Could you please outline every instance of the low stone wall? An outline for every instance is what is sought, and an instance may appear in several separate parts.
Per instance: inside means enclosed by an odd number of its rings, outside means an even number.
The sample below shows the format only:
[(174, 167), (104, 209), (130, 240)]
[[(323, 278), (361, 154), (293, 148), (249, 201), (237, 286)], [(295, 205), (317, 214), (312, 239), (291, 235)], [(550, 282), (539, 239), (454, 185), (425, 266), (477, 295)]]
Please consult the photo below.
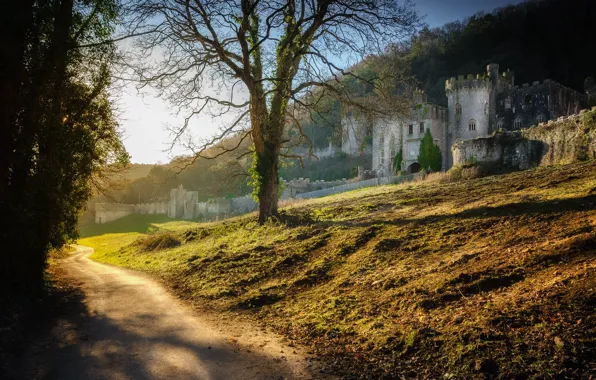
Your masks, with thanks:
[(512, 132), (497, 133), (492, 136), (461, 141), (453, 145), (452, 149), (454, 165), (463, 165), (477, 163), (489, 163), (497, 165), (502, 168), (522, 170), (537, 166), (564, 164), (591, 159), (596, 159), (596, 106), (590, 110), (583, 110), (578, 114), (553, 120), (528, 129)]
[(129, 204), (123, 204), (101, 203), (95, 203), (95, 224), (101, 224), (113, 221), (121, 218), (135, 213), (135, 205)]
[(96, 203), (94, 206), (94, 210), (95, 216), (94, 220), (96, 224), (101, 224), (113, 221), (132, 214), (167, 214), (168, 203), (157, 203), (135, 204), (105, 203)]
[(295, 198), (302, 199), (306, 199), (322, 197), (358, 189), (369, 187), (391, 184), (396, 184), (411, 181), (421, 176), (421, 173), (420, 173), (406, 175), (376, 178), (357, 182), (348, 183), (340, 186), (332, 187), (305, 193), (297, 194)]

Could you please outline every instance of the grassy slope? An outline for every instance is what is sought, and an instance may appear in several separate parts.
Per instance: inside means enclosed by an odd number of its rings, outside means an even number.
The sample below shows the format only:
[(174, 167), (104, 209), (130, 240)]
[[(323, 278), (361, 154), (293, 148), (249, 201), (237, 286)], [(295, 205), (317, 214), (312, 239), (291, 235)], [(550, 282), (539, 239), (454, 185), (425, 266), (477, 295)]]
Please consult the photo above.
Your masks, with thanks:
[(139, 242), (117, 250), (97, 252), (95, 260), (154, 272), (166, 280), (183, 296), (198, 302), (206, 299), (215, 310), (240, 312), (257, 318), (292, 338), (312, 346), (313, 352), (326, 358), (335, 369), (365, 377), (459, 377), (494, 376), (510, 379), (516, 375), (542, 378), (554, 376), (586, 377), (596, 369), (596, 163), (592, 162), (450, 183), (421, 183), (367, 189), (306, 202), (285, 210), (285, 224), (256, 225), (252, 217), (169, 232), (183, 244), (166, 250), (144, 250)]

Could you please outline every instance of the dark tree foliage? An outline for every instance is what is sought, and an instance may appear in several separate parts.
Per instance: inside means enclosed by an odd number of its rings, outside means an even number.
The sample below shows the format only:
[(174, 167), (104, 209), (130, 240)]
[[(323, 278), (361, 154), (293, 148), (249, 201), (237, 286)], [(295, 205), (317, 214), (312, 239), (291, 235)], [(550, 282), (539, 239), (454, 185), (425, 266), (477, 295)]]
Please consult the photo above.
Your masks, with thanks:
[[(390, 53), (398, 66), (415, 77), (420, 87), (425, 91), (429, 101), (446, 106), (445, 79), (460, 75), (484, 73), (488, 63), (498, 63), (503, 71), (508, 69), (515, 72), (516, 83), (520, 84), (551, 79), (582, 92), (585, 78), (596, 76), (596, 51), (593, 47), (596, 30), (596, 0), (539, 0), (499, 8), (488, 14), (479, 13), (468, 19), (449, 23), (437, 28), (422, 30), (406, 45), (396, 45)], [(312, 119), (305, 130), (309, 137), (318, 137), (317, 132), (329, 137), (334, 135), (328, 125), (340, 126), (340, 122), (330, 123)], [(352, 79), (346, 86), (353, 93), (365, 94), (371, 90)], [(366, 77), (374, 61), (364, 62), (360, 68), (361, 76)], [(314, 139), (312, 143), (317, 146), (326, 145), (327, 141)], [(332, 110), (339, 115), (340, 103)]]
[(588, 77), (596, 75), (596, 51), (593, 47), (596, 30), (596, 3), (592, 0), (540, 0), (507, 6), (486, 14), (480, 13), (463, 22), (453, 22), (436, 29), (426, 29), (413, 38), (410, 51), (411, 69), (431, 101), (441, 104), (446, 104), (444, 85), (446, 79), (459, 75), (483, 73), (488, 63), (499, 63), (501, 69), (515, 71), (516, 83), (520, 84), (552, 79), (582, 92), (584, 80)]
[(422, 169), (431, 171), (436, 172), (441, 170), (442, 162), (442, 155), (439, 147), (434, 142), (431, 134), (429, 129), (427, 129), (423, 138), (421, 141), (419, 154), (418, 157), (418, 162), (421, 166)]
[(395, 174), (397, 174), (402, 170), (403, 154), (403, 148), (400, 143), (399, 148), (394, 158), (393, 159), (392, 165), (392, 169)]
[(42, 289), (43, 277), (48, 249), (60, 247), (69, 240), (76, 237), (76, 224), (80, 210), (90, 195), (91, 178), (106, 164), (126, 161), (128, 157), (121, 143), (107, 90), (110, 76), (109, 68), (115, 53), (114, 46), (97, 42), (107, 39), (112, 32), (111, 23), (116, 18), (117, 8), (116, 0), (8, 0), (4, 5), (0, 23), (0, 36), (3, 55), (0, 66), (0, 134), (0, 293), (37, 292)]

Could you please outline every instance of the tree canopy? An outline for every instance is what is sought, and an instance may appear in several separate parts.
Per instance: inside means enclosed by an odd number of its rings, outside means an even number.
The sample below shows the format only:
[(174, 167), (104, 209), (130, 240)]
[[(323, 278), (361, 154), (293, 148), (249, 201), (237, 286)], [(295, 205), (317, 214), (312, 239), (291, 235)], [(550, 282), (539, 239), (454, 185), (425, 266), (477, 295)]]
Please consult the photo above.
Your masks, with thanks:
[[(130, 2), (131, 34), (142, 35), (137, 41), (137, 46), (144, 54), (135, 64), (134, 71), (141, 82), (154, 87), (188, 116), (175, 133), (177, 140), (183, 136), (197, 115), (207, 112), (218, 117), (228, 115), (228, 122), (216, 136), (198, 144), (188, 143), (194, 155), (198, 156), (213, 144), (232, 134), (239, 134), (242, 141), (249, 137), (253, 151), (253, 188), (259, 200), (260, 223), (277, 214), (280, 158), (291, 156), (287, 148), (286, 124), (294, 120), (300, 134), (305, 135), (295, 113), (311, 109), (318, 96), (312, 96), (314, 90), (318, 89), (356, 107), (370, 109), (381, 102), (363, 104), (350, 97), (342, 82), (343, 78), (352, 77), (374, 84), (371, 80), (360, 78), (347, 68), (351, 63), (358, 63), (370, 54), (379, 54), (390, 44), (408, 37), (416, 30), (419, 20), (410, 1), (382, 0), (350, 1), (318, 0), (314, 1), (206, 0), (148, 0), (141, 2)], [(162, 53), (156, 64), (146, 59), (156, 51)]]
[(40, 291), (48, 250), (60, 247), (77, 236), (77, 220), (81, 210), (91, 193), (92, 182), (105, 166), (127, 163), (128, 157), (120, 139), (120, 135), (108, 90), (111, 76), (110, 68), (116, 54), (114, 44), (104, 42), (113, 32), (119, 6), (115, 0), (9, 0), (0, 19), (0, 35), (3, 54), (0, 71), (0, 97), (4, 100), (0, 107), (0, 247), (0, 288), (1, 292)]

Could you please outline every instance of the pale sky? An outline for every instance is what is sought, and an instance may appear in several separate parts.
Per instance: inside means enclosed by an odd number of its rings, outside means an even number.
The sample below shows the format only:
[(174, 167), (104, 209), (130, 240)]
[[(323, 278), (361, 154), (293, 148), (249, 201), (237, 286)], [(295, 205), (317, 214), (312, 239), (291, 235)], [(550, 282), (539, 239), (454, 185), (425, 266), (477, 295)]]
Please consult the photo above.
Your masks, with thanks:
[[(134, 163), (167, 163), (174, 155), (189, 154), (187, 150), (182, 147), (177, 147), (171, 152), (167, 151), (172, 140), (166, 126), (181, 123), (182, 118), (174, 116), (174, 111), (167, 102), (155, 96), (155, 92), (144, 90), (144, 94), (138, 94), (133, 85), (129, 85), (119, 97), (118, 104), (121, 111), (120, 116), (120, 121), (124, 134), (124, 143)], [(416, 6), (422, 15), (426, 15), (425, 21), (432, 27), (439, 26), (445, 23), (468, 17), (479, 11), (490, 11), (495, 8), (509, 4), (522, 2), (519, 0), (415, 0)], [(229, 121), (222, 119), (212, 119), (208, 117), (204, 117), (192, 124), (192, 134), (198, 137), (208, 137), (216, 133), (221, 125)]]

